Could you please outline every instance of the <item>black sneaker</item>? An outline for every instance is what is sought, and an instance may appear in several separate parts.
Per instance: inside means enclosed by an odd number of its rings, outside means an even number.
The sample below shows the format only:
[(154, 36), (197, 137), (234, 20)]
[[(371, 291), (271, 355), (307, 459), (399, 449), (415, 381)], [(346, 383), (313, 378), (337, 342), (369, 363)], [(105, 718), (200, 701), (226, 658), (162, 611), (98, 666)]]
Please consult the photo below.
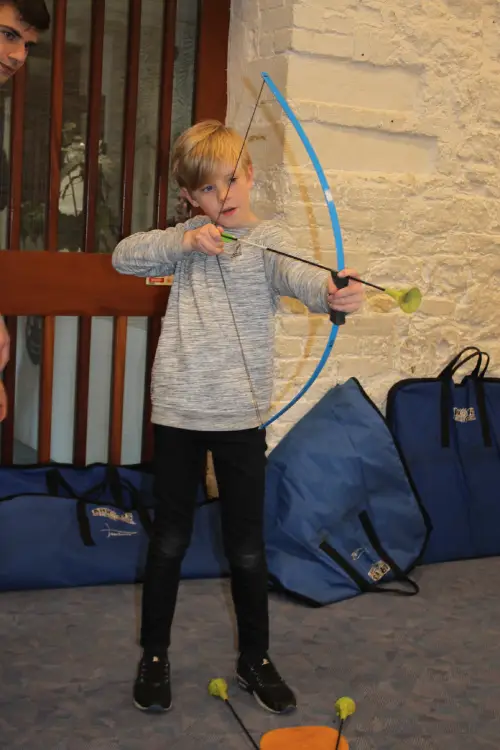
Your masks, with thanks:
[(143, 655), (139, 664), (137, 677), (134, 686), (134, 702), (136, 707), (143, 711), (160, 712), (168, 711), (172, 704), (170, 678), (170, 665), (167, 656)]
[(293, 712), (296, 708), (297, 704), (295, 695), (282, 678), (269, 658), (267, 654), (259, 658), (240, 655), (237, 666), (237, 681), (240, 687), (254, 696), (258, 703), (267, 710), (273, 713), (279, 714)]

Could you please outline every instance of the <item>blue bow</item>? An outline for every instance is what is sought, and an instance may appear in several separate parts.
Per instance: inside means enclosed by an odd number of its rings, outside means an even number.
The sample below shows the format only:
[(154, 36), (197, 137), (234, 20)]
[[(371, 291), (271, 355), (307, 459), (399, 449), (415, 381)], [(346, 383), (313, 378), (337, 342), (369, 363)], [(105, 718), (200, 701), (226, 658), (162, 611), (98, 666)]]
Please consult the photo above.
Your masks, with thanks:
[[(329, 213), (334, 237), (337, 257), (337, 270), (343, 270), (345, 266), (343, 243), (339, 220), (329, 185), (316, 153), (300, 122), (285, 99), (268, 74), (264, 72), (262, 77), (291, 122), (304, 146), (314, 167), (323, 190)], [(319, 376), (327, 361), (336, 339), (340, 324), (344, 322), (344, 315), (332, 313), (330, 317), (332, 326), (325, 349), (318, 364), (310, 378), (296, 396), (286, 405), (273, 416), (260, 426), (264, 429), (277, 420), (302, 398)], [(341, 285), (342, 279), (334, 279), (337, 284)]]

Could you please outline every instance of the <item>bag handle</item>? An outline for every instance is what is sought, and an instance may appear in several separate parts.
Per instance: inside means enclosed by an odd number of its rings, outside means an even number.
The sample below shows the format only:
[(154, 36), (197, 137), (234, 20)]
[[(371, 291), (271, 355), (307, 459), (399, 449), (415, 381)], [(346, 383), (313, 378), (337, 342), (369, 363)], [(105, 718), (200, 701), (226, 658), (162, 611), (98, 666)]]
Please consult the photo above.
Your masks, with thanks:
[[(482, 361), (482, 353), (478, 347), (474, 346), (470, 346), (465, 348), (454, 357), (443, 369), (438, 375), (438, 379), (444, 380), (445, 379), (452, 379), (455, 372), (467, 362), (476, 357), (478, 358), (478, 362), (476, 366), (476, 370), (480, 368)], [(463, 355), (471, 350), (473, 353), (468, 355), (465, 359), (462, 359)]]
[[(65, 478), (59, 469), (55, 468), (48, 470), (46, 474), (46, 483), (49, 494), (54, 495), (58, 497), (65, 496), (78, 500), (80, 499), (89, 502), (99, 503), (102, 495), (108, 486), (112, 497), (114, 505), (122, 510), (128, 510), (125, 506), (123, 492), (123, 485), (126, 483), (121, 478), (116, 468), (111, 466), (107, 466), (104, 480), (82, 493), (78, 493)], [(135, 490), (129, 482), (127, 488), (133, 497), (130, 487)], [(67, 495), (61, 494), (62, 489)]]
[[(404, 592), (405, 595), (414, 595), (419, 593), (420, 589), (417, 583), (406, 574), (386, 551), (382, 544), (367, 512), (363, 510), (359, 515), (359, 519), (371, 545), (380, 557), (391, 569), (397, 582), (408, 584), (413, 590), (409, 592)], [(388, 589), (381, 589), (382, 591)]]
[[(471, 374), (471, 377), (484, 379), (490, 364), (490, 355), (486, 352), (480, 352), (486, 359), (486, 363), (480, 372), (481, 361), (479, 359), (474, 370)], [(465, 376), (464, 381), (467, 377), (469, 376)]]
[(319, 548), (333, 560), (353, 581), (363, 593), (388, 593), (400, 596), (413, 596), (419, 593), (420, 589), (417, 583), (407, 576), (383, 548), (372, 524), (366, 512), (359, 513), (359, 519), (371, 545), (383, 561), (391, 568), (396, 582), (409, 585), (412, 590), (408, 590), (391, 587), (379, 582), (370, 583), (334, 548), (325, 540), (320, 543)]
[[(140, 494), (130, 481), (121, 477), (116, 467), (107, 466), (105, 479), (84, 493), (78, 494), (57, 468), (51, 469), (46, 473), (46, 481), (48, 493), (58, 497), (65, 496), (77, 500), (76, 511), (80, 535), (85, 546), (95, 546), (92, 536), (86, 509), (88, 503), (100, 504), (100, 497), (108, 486), (112, 496), (114, 506), (125, 512), (132, 510), (136, 511), (146, 534), (151, 537), (153, 524), (148, 512), (140, 500)], [(123, 489), (129, 492), (130, 498), (130, 508), (125, 507)], [(60, 494), (62, 489), (66, 494)]]
[[(450, 447), (450, 418), (452, 407), (451, 389), (453, 382), (453, 376), (457, 369), (472, 359), (477, 357), (478, 361), (473, 371), (462, 379), (461, 384), (465, 384), (467, 380), (471, 380), (474, 384), (483, 439), (485, 447), (492, 447), (493, 443), (487, 412), (483, 381), (490, 363), (490, 356), (487, 352), (483, 352), (476, 347), (467, 347), (447, 365), (439, 376), (442, 381), (441, 408), (441, 445), (446, 448)], [(468, 350), (474, 350), (474, 354), (470, 354), (462, 361), (461, 356)], [(484, 356), (486, 363), (482, 366)]]

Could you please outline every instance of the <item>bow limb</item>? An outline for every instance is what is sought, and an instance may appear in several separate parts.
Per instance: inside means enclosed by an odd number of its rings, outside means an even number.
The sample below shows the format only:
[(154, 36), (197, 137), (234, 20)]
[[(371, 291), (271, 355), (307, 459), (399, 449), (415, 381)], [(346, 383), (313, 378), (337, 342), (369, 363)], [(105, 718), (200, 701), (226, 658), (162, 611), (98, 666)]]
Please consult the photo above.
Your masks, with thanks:
[[(337, 257), (337, 268), (342, 271), (345, 267), (343, 241), (338, 216), (329, 185), (318, 157), (300, 122), (286, 100), (267, 73), (262, 73), (263, 79), (284, 111), (299, 137), (307, 152), (315, 170), (322, 188), (327, 206), (332, 227)], [(337, 337), (339, 326), (345, 322), (345, 314), (337, 313), (332, 311), (330, 315), (332, 326), (325, 349), (317, 366), (309, 379), (296, 396), (285, 406), (260, 426), (264, 429), (277, 420), (302, 398), (317, 379), (326, 364)], [(331, 275), (337, 286), (347, 286), (348, 280)]]

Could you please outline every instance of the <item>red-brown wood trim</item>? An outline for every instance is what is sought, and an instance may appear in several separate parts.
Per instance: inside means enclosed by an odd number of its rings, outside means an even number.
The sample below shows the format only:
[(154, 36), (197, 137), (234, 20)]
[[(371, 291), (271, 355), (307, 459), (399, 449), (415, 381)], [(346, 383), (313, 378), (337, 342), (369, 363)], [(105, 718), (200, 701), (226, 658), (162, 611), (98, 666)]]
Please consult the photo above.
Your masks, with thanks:
[[(168, 194), (173, 93), (175, 57), (176, 27), (177, 13), (177, 0), (164, 0), (163, 42), (158, 133), (158, 149), (156, 170), (154, 224), (157, 228), (165, 229), (167, 225)], [(147, 348), (143, 426), (142, 455), (144, 460), (150, 460), (152, 456), (153, 429), (150, 420), (151, 413), (150, 392), (151, 370), (157, 346), (161, 324), (161, 317), (148, 321)]]
[[(13, 81), (10, 150), (10, 177), (9, 218), (7, 242), (7, 248), (16, 250), (20, 249), (21, 226), (22, 182), (24, 147), (24, 123), (26, 84), (26, 67), (24, 66), (16, 75)], [(12, 465), (14, 460), (15, 412), (17, 343), (18, 322), (16, 317), (7, 317), (6, 322), (10, 336), (10, 361), (4, 373), (4, 382), (9, 404), (7, 416), (2, 425), (1, 448), (1, 460), (3, 465)]]
[[(142, 2), (138, 0), (129, 0), (129, 30), (127, 56), (127, 72), (125, 92), (122, 173), (122, 215), (121, 238), (131, 235), (135, 157), (140, 55)], [(114, 466), (121, 462), (126, 360), (127, 330), (127, 317), (119, 317), (114, 319), (112, 381), (109, 450), (109, 460)]]
[(49, 179), (47, 209), (46, 240), (46, 251), (58, 251), (58, 241), (59, 202), (61, 178), (61, 160), (64, 88), (64, 62), (67, 0), (58, 0), (54, 5), (52, 51), (52, 70), (51, 75), (50, 136)]
[(127, 317), (119, 317), (115, 322), (113, 348), (113, 368), (111, 399), (111, 411), (109, 445), (109, 455), (108, 459), (111, 464), (116, 466), (121, 463), (123, 425), (123, 413), (125, 382), (126, 353), (127, 343)]
[(200, 5), (199, 30), (197, 52), (194, 109), (194, 123), (206, 119), (216, 119), (225, 123), (227, 108), (227, 85), (228, 43), (230, 22), (231, 0), (201, 0)]
[(77, 338), (77, 365), (75, 399), (75, 412), (73, 454), (73, 463), (77, 466), (85, 466), (87, 453), (88, 418), (89, 400), (90, 365), (92, 327), (92, 319), (88, 317), (80, 317), (78, 321)]
[[(0, 296), (5, 314), (9, 315), (128, 316), (143, 316), (164, 315), (170, 287), (147, 286), (144, 278), (118, 274), (112, 266), (111, 256), (107, 254), (59, 253), (16, 251), (0, 253)], [(14, 289), (9, 279), (20, 279)]]
[(167, 209), (170, 151), (173, 90), (175, 54), (177, 0), (164, 0), (164, 18), (162, 64), (160, 89), (159, 126), (158, 149), (156, 172), (155, 207), (155, 227), (162, 229), (167, 227)]
[(27, 69), (24, 65), (13, 79), (10, 150), (10, 185), (9, 208), (9, 222), (7, 244), (8, 249), (19, 250), (21, 237), (22, 199), (24, 148), (24, 127)]
[[(93, 0), (91, 14), (90, 62), (89, 66), (86, 165), (84, 187), (83, 210), (85, 219), (84, 224), (82, 250), (87, 253), (94, 251), (96, 243), (96, 225), (99, 177), (99, 142), (101, 135), (101, 114), (103, 63), (103, 51), (105, 28), (105, 0)], [(92, 321), (89, 317), (79, 319), (78, 330), (74, 441), (73, 461), (76, 465), (85, 466), (87, 443)]]
[(129, 16), (127, 60), (127, 74), (125, 92), (123, 147), (122, 172), (122, 207), (121, 238), (129, 236), (131, 232), (133, 200), (135, 158), (138, 100), (140, 57), (142, 5), (142, 0), (129, 0)]
[(90, 65), (89, 72), (86, 162), (83, 208), (85, 217), (83, 247), (83, 252), (90, 252), (95, 249), (96, 237), (96, 223), (99, 177), (99, 142), (101, 135), (101, 113), (104, 35), (105, 27), (105, 0), (93, 0), (91, 16)]
[[(54, 7), (52, 51), (51, 94), (50, 114), (51, 120), (50, 141), (49, 176), (46, 228), (46, 249), (53, 254), (58, 250), (59, 197), (60, 193), (64, 82), (64, 64), (67, 0), (58, 0)], [(53, 392), (55, 326), (54, 317), (47, 317), (44, 322), (41, 368), (38, 437), (38, 461), (49, 462), (51, 453), (52, 402)], [(8, 253), (12, 257), (25, 254), (23, 253)], [(35, 310), (32, 314), (45, 314)], [(38, 253), (26, 253), (32, 257)]]
[(46, 463), (50, 461), (51, 457), (52, 413), (54, 369), (55, 329), (55, 317), (46, 317), (44, 321), (43, 332), (42, 358), (41, 377), (39, 403), (38, 459), (39, 463)]

